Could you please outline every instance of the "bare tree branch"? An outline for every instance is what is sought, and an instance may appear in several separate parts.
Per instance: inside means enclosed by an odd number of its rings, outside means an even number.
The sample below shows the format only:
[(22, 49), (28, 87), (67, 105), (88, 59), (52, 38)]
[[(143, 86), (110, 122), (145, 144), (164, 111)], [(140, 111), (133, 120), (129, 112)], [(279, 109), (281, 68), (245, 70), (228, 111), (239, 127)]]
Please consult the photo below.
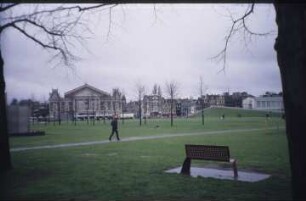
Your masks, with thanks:
[(34, 41), (34, 42), (38, 44), (44, 48), (50, 48), (48, 49), (58, 50), (59, 48), (54, 45), (53, 46), (49, 45), (46, 44), (41, 41), (33, 36), (32, 36), (23, 29), (14, 24), (12, 24), (11, 27), (15, 28), (17, 30), (27, 37)]
[(10, 4), (6, 6), (5, 5), (4, 7), (2, 3), (0, 7), (0, 12), (6, 11), (7, 10), (19, 4), (17, 3), (12, 3), (14, 4)]
[(171, 82), (166, 82), (165, 87), (166, 85), (166, 91), (168, 95), (171, 99), (174, 99), (178, 94), (178, 83), (175, 81), (169, 81)]
[(28, 38), (32, 40), (36, 43), (40, 45), (41, 47), (54, 50), (59, 51), (59, 52), (64, 60), (65, 64), (69, 65), (68, 64), (69, 58), (69, 51), (65, 50), (61, 48), (60, 48), (54, 44), (53, 45), (49, 45), (45, 43), (44, 43), (38, 39), (33, 36), (32, 36), (23, 29), (14, 24), (11, 26), (20, 32)]
[(110, 5), (115, 6), (118, 4), (112, 4), (102, 3), (104, 4), (100, 4), (92, 6), (82, 7), (78, 5), (72, 6), (59, 6), (55, 8), (51, 9), (47, 9), (39, 10), (36, 8), (36, 11), (33, 12), (29, 14), (25, 14), (11, 18), (3, 18), (6, 19), (14, 19), (27, 18), (31, 18), (36, 16), (40, 16), (44, 14), (51, 15), (55, 13), (60, 13), (64, 11), (68, 11), (67, 15), (69, 16), (70, 14), (70, 12), (74, 11), (74, 10), (79, 12), (92, 10), (95, 9), (107, 6)]
[(52, 31), (47, 29), (47, 27), (37, 23), (37, 22), (27, 19), (20, 19), (16, 20), (14, 22), (8, 23), (2, 26), (3, 30), (6, 28), (10, 27), (11, 26), (15, 28), (14, 26), (15, 24), (23, 22), (24, 23), (28, 23), (32, 25), (40, 28), (48, 34), (58, 36), (62, 36), (63, 34), (63, 32), (59, 33), (55, 32)]
[(107, 39), (109, 38), (111, 32), (112, 18), (112, 7), (110, 7), (109, 10), (109, 22), (108, 26)]
[(136, 90), (138, 98), (137, 97), (138, 101), (138, 106), (139, 120), (139, 124), (141, 127), (142, 123), (142, 117), (143, 119), (142, 115), (143, 111), (142, 110), (142, 103), (143, 105), (142, 101), (145, 95), (145, 86), (139, 81), (141, 80), (138, 80), (135, 85)]
[(4, 14), (0, 22), (0, 33), (11, 27), (17, 30), (25, 36), (44, 48), (55, 51), (54, 55), (50, 61), (55, 62), (54, 58), (61, 59), (66, 66), (71, 66), (77, 58), (73, 52), (76, 54), (77, 45), (85, 47), (85, 38), (84, 33), (92, 33), (89, 27), (88, 23), (84, 22), (84, 13), (93, 10), (109, 9), (110, 17), (108, 36), (110, 35), (112, 21), (111, 10), (118, 4), (111, 4), (103, 3), (89, 6), (77, 5), (69, 5), (50, 7), (42, 7), (38, 5), (26, 14), (23, 13), (19, 15), (14, 13), (6, 13), (5, 11), (14, 6), (16, 5), (14, 4), (4, 7), (2, 5), (2, 11)]
[(266, 36), (270, 34), (271, 34), (271, 32), (261, 33), (257, 33), (250, 30), (246, 23), (246, 19), (254, 12), (255, 3), (252, 3), (246, 10), (246, 12), (240, 17), (236, 19), (235, 20), (229, 10), (228, 12), (230, 13), (230, 17), (232, 21), (232, 24), (227, 35), (225, 37), (225, 43), (223, 49), (215, 56), (210, 59), (215, 60), (217, 60), (217, 62), (223, 61), (222, 68), (218, 73), (224, 71), (226, 66), (227, 60), (227, 52), (230, 40), (236, 33), (242, 30), (244, 31), (244, 39), (247, 34), (250, 36)]

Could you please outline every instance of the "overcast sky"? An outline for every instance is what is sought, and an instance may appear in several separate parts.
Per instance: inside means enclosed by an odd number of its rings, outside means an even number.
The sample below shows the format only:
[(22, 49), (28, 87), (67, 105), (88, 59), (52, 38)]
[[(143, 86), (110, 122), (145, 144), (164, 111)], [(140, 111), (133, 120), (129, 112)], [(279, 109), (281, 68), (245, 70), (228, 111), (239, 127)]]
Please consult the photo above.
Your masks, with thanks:
[(251, 94), (257, 96), (267, 91), (281, 92), (281, 84), (279, 71), (273, 46), (277, 35), (277, 27), (275, 21), (275, 13), (272, 5), (255, 5), (255, 11), (247, 21), (251, 30), (255, 32), (271, 32), (269, 36), (248, 38), (246, 43), (242, 33), (232, 38), (229, 44), (227, 62), (225, 71), (220, 72), (223, 64), (210, 59), (223, 49), (225, 42), (224, 38), (228, 32), (232, 22), (228, 15), (230, 11), (234, 17), (242, 15), (247, 6), (235, 5), (194, 5), (155, 5), (146, 4), (144, 5), (121, 5), (114, 8), (112, 12), (110, 35), (107, 35), (109, 30), (109, 15), (107, 11), (92, 18), (89, 25), (92, 31), (91, 39), (86, 42), (87, 52), (78, 47), (78, 55), (84, 59), (75, 64), (75, 69), (70, 69), (64, 66), (55, 66), (49, 63), (50, 53), (12, 29), (6, 31), (1, 38), (1, 46), (5, 63), (5, 74), (7, 95), (9, 103), (13, 99), (34, 98), (38, 100), (48, 100), (51, 89), (58, 89), (61, 95), (70, 90), (87, 83), (102, 90), (110, 93), (113, 88), (117, 87), (124, 90), (128, 100), (135, 99), (136, 95), (135, 82), (142, 82), (146, 87), (147, 94), (151, 93), (154, 83), (159, 84), (163, 90), (165, 86), (165, 82), (173, 80), (179, 84), (179, 97), (199, 97), (198, 86), (201, 75), (209, 94), (219, 94), (226, 92), (246, 91)]

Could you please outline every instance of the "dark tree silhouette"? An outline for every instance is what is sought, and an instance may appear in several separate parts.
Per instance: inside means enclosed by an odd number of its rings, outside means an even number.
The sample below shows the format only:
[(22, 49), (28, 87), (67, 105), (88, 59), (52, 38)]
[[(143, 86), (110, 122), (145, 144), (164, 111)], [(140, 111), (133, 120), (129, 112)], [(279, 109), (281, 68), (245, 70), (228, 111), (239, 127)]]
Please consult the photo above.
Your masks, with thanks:
[(306, 4), (289, 4), (289, 5), (274, 3), (274, 5), (276, 12), (276, 20), (278, 27), (278, 36), (276, 40), (275, 47), (278, 63), (280, 69), (283, 91), (284, 105), (286, 118), (286, 130), (288, 142), (291, 168), (293, 195), (293, 200), (306, 200), (306, 193), (305, 189), (306, 183), (306, 125), (306, 107), (305, 103), (306, 97), (306, 92), (305, 88), (306, 84)]
[(204, 95), (207, 89), (207, 86), (204, 86), (203, 78), (204, 77), (200, 76), (199, 83), (199, 91), (200, 99), (201, 103), (200, 101), (201, 109), (202, 125), (204, 125), (204, 119), (205, 121), (204, 116)]
[(143, 84), (142, 85), (140, 81), (138, 81), (135, 86), (136, 88), (138, 102), (138, 106), (139, 110), (138, 108), (139, 118), (139, 124), (141, 127), (142, 123), (142, 101), (144, 97), (145, 93), (145, 86)]
[[(52, 60), (69, 67), (73, 67), (73, 62), (79, 58), (73, 53), (73, 50), (72, 42), (82, 45), (84, 44), (84, 37), (78, 34), (77, 29), (78, 31), (89, 32), (87, 25), (83, 20), (83, 15), (89, 11), (95, 9), (112, 9), (115, 5), (101, 4), (89, 5), (74, 5), (70, 4), (62, 5), (54, 5), (47, 7), (44, 5), (24, 5), (16, 3), (0, 3), (0, 13), (1, 17), (0, 24), (0, 38), (4, 32), (14, 30), (18, 32), (22, 35), (40, 46), (44, 49), (49, 50), (52, 55)], [(5, 171), (12, 168), (10, 157), (9, 146), (7, 122), (5, 91), (4, 66), (4, 61), (2, 57), (2, 47), (0, 43), (0, 115), (0, 162), (0, 171)], [(16, 9), (23, 9), (23, 12), (15, 12)], [(28, 7), (34, 7), (34, 9), (27, 10)]]
[(157, 95), (158, 93), (158, 85), (156, 84), (154, 84), (152, 92), (153, 95)]
[(171, 82), (166, 82), (165, 85), (166, 89), (165, 90), (170, 99), (170, 113), (171, 123), (171, 127), (173, 127), (173, 108), (175, 99), (178, 93), (178, 83), (175, 81), (169, 81)]
[[(293, 195), (293, 200), (306, 200), (306, 192), (304, 189), (306, 185), (306, 154), (306, 125), (306, 106), (304, 103), (306, 99), (306, 91), (304, 87), (306, 86), (306, 4), (302, 3), (295, 3), (285, 4), (280, 1), (270, 1), (272, 2), (276, 12), (276, 22), (278, 26), (278, 36), (277, 36), (274, 48), (277, 53), (277, 60), (280, 71), (282, 84), (286, 125), (286, 133), (288, 141), (289, 154), (291, 169), (291, 176)], [(230, 40), (232, 36), (242, 30), (244, 34), (262, 36), (269, 34), (270, 33), (256, 33), (250, 30), (246, 23), (246, 18), (252, 14), (254, 10), (255, 4), (250, 4), (244, 15), (243, 15), (237, 19), (233, 19), (232, 27), (226, 37), (224, 49), (214, 58), (220, 58), (223, 63), (223, 69), (225, 69), (227, 48)], [(247, 0), (243, 1), (249, 3)]]

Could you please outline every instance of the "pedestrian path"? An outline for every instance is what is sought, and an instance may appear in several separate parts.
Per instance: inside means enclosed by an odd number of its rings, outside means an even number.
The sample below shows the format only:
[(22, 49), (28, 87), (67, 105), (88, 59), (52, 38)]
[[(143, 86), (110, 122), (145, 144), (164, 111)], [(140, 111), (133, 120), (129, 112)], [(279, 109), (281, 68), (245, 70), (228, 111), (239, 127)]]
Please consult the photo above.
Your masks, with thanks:
[[(279, 127), (271, 127), (269, 128), (250, 128), (226, 130), (211, 131), (201, 132), (189, 133), (167, 134), (162, 134), (151, 136), (144, 136), (121, 138), (120, 142), (126, 142), (144, 140), (149, 140), (167, 138), (177, 137), (192, 136), (206, 135), (217, 134), (226, 134), (231, 133), (250, 132), (263, 131), (268, 129), (269, 130), (279, 129)], [(53, 149), (64, 148), (74, 147), (81, 146), (97, 145), (104, 144), (113, 143), (117, 141), (102, 140), (100, 141), (93, 141), (85, 142), (73, 143), (59, 144), (51, 145), (47, 145), (28, 147), (11, 148), (10, 151), (13, 152), (17, 152), (35, 150)]]

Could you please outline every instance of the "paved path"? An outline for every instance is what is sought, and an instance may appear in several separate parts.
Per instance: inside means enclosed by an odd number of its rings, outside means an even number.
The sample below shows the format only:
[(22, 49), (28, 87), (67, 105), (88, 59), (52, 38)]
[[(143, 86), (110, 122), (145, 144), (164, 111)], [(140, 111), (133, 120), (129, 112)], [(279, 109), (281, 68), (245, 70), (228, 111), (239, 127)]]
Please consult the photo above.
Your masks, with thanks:
[[(239, 129), (227, 130), (211, 131), (201, 132), (189, 133), (169, 134), (165, 134), (150, 136), (130, 137), (121, 139), (120, 142), (125, 142), (143, 140), (147, 140), (158, 139), (175, 137), (190, 136), (206, 135), (217, 134), (237, 133), (246, 132), (253, 132), (257, 131), (270, 130), (277, 129), (277, 127), (272, 127), (268, 128), (251, 128)], [(100, 141), (94, 141), (75, 143), (58, 144), (54, 145), (49, 145), (37, 146), (29, 147), (11, 148), (10, 151), (13, 152), (18, 152), (32, 150), (52, 149), (63, 148), (80, 146), (84, 146), (102, 144), (114, 143), (115, 141), (110, 142), (109, 140), (104, 140)], [(278, 128), (282, 128), (284, 127), (280, 127)]]

